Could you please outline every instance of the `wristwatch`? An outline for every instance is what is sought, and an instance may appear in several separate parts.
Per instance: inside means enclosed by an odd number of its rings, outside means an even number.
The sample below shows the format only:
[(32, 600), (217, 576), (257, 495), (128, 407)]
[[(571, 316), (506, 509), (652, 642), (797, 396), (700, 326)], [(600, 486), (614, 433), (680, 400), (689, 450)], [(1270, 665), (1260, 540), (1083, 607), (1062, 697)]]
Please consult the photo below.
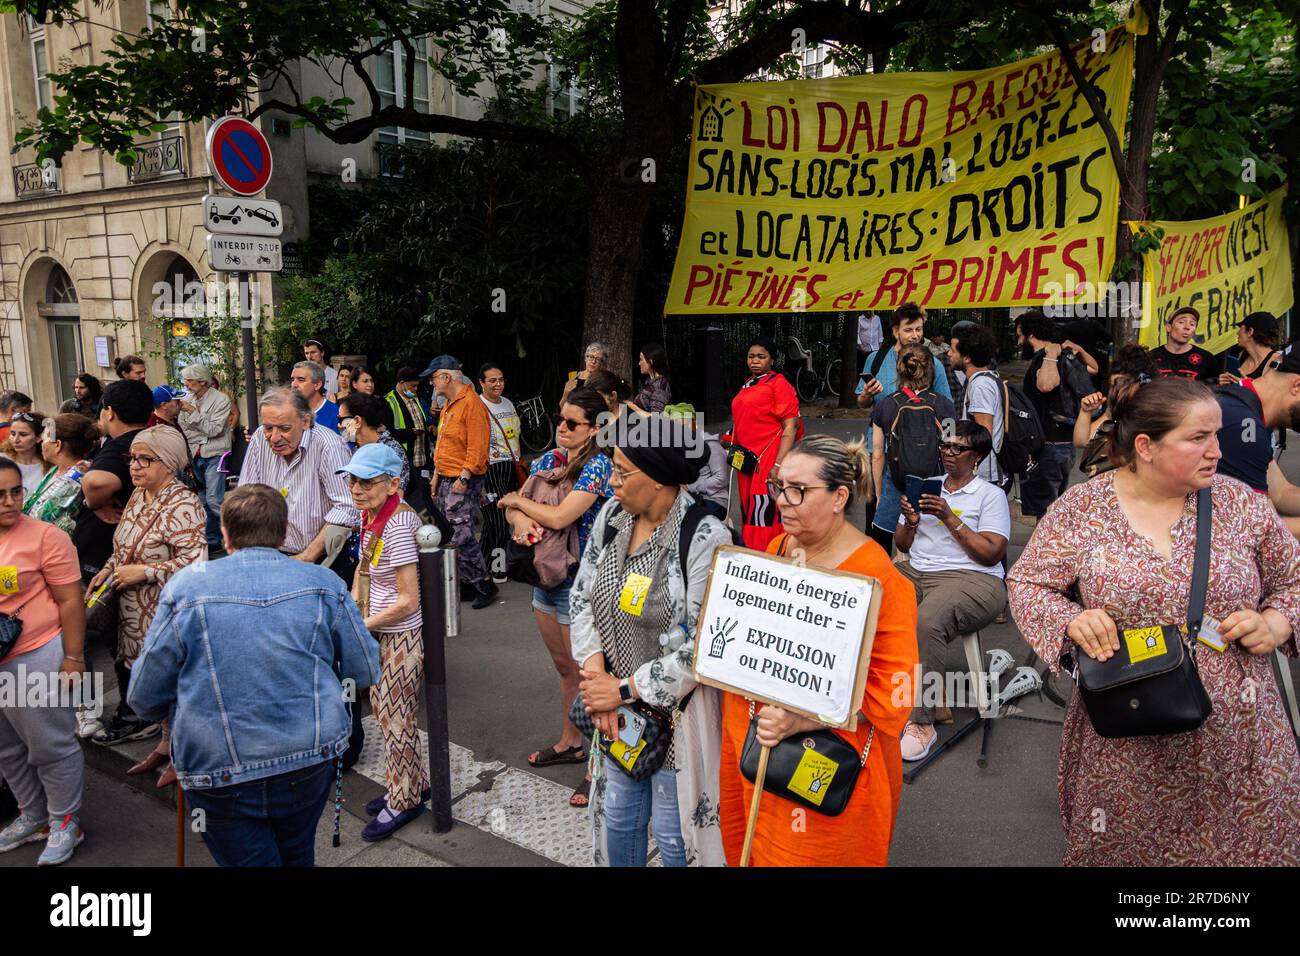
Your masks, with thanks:
[(633, 699), (630, 687), (628, 681), (625, 679), (619, 682), (619, 692), (621, 700), (626, 703), (631, 703)]

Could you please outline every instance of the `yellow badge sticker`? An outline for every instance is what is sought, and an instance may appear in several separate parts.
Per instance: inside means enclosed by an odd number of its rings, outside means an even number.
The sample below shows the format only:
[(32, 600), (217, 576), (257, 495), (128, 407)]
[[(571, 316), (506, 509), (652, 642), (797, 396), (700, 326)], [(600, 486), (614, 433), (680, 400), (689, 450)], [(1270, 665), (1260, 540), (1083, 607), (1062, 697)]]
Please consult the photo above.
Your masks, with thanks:
[(950, 509), (956, 517), (960, 518), (963, 514), (963, 509)]
[(1167, 653), (1163, 629), (1158, 626), (1139, 629), (1125, 630), (1123, 636), (1128, 651), (1130, 662), (1135, 664), (1148, 659), (1162, 656)]
[(289, 491), (288, 487), (282, 487), (280, 490), (281, 496), (287, 499)]
[(652, 579), (646, 576), (637, 574), (629, 574), (619, 598), (618, 606), (623, 611), (634, 616), (640, 617), (643, 611)]
[(616, 739), (609, 746), (609, 754), (626, 769), (631, 770), (648, 743), (643, 738), (635, 748), (629, 748), (623, 741)]
[(732, 456), (731, 461), (731, 467), (736, 470), (740, 470), (743, 466), (744, 462), (744, 456), (742, 451), (735, 451)]
[(839, 768), (837, 763), (814, 749), (806, 748), (786, 788), (820, 807), (832, 780)]
[(507, 426), (503, 430), (505, 436), (508, 441), (512, 441), (516, 436), (516, 429), (512, 426)]
[(375, 549), (371, 561), (371, 565), (373, 568), (377, 568), (381, 557), (384, 542), (382, 538), (379, 538), (375, 544)]
[(18, 593), (20, 589), (19, 587), (18, 568), (15, 566), (0, 566), (0, 594), (4, 594), (9, 595)]

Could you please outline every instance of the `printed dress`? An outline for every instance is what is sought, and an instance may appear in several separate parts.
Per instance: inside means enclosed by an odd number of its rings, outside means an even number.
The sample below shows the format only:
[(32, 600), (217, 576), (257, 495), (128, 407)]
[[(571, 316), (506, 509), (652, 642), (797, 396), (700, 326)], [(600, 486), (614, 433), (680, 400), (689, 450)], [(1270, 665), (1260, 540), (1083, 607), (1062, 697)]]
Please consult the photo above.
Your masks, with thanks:
[[(1195, 660), (1214, 710), (1204, 725), (1191, 733), (1106, 740), (1095, 733), (1078, 694), (1071, 699), (1063, 730), (1059, 769), (1059, 801), (1067, 842), (1066, 865), (1179, 866), (1294, 865), (1300, 862), (1300, 759), (1273, 674), (1273, 654), (1251, 655), (1234, 642), (1222, 653), (1198, 645)], [(1172, 560), (1165, 559), (1149, 540), (1132, 529), (1114, 493), (1112, 471), (1070, 489), (1051, 506), (1008, 576), (1010, 607), (1020, 631), (1039, 656), (1056, 668), (1062, 652), (1074, 648), (1064, 633), (1069, 622), (1085, 608), (1106, 609), (1119, 629), (1185, 622), (1195, 546), (1196, 496), (1188, 495), (1182, 516), (1172, 529)], [(1300, 628), (1300, 548), (1267, 499), (1233, 479), (1216, 475), (1213, 485), (1212, 553), (1204, 612), (1221, 620), (1245, 603), (1257, 609), (1272, 608)], [(1294, 633), (1281, 650), (1290, 657), (1297, 653)]]

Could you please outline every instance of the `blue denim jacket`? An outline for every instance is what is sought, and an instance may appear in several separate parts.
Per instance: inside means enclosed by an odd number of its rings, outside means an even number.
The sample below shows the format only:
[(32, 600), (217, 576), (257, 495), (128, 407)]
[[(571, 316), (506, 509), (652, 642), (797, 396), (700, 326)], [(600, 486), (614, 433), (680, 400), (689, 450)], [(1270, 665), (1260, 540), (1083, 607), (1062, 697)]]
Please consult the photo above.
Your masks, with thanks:
[(249, 548), (216, 561), (187, 567), (167, 582), (142, 651), (133, 667), (127, 703), (146, 719), (170, 718), (172, 759), (181, 785), (187, 788), (223, 787), (285, 773), (332, 759), (346, 750), (352, 723), (339, 674), (363, 688), (379, 681), (379, 646), (367, 629), (343, 582), (329, 569), (294, 560), (270, 548)]

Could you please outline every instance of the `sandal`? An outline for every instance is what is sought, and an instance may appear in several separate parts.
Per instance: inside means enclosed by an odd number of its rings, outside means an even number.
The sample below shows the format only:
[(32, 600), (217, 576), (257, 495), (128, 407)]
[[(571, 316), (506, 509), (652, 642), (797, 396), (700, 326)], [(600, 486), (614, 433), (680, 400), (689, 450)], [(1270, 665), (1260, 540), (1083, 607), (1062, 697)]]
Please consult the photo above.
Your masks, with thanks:
[[(586, 777), (580, 785), (574, 790), (569, 799), (569, 805), (574, 808), (583, 809), (587, 808), (589, 804), (590, 787), (592, 782), (590, 777)], [(582, 802), (575, 802), (580, 798)]]
[(529, 756), (528, 762), (531, 767), (538, 768), (569, 764), (581, 764), (587, 762), (587, 755), (584, 748), (580, 745), (571, 747), (558, 751), (552, 747), (543, 749)]

